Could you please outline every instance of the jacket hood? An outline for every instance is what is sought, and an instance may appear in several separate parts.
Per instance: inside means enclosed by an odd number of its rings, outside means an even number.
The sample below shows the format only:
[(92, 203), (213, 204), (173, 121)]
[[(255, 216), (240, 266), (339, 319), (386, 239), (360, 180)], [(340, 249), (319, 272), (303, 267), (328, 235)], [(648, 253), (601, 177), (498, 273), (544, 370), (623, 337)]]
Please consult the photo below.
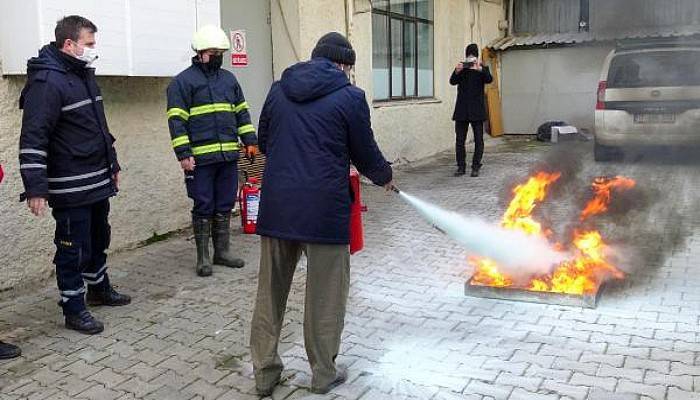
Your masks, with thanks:
[(337, 67), (333, 62), (324, 58), (314, 58), (312, 60), (298, 63), (288, 68), (284, 71), (280, 81), (282, 90), (287, 97), (291, 100), (298, 103), (311, 101), (327, 95), (351, 84), (344, 72)]

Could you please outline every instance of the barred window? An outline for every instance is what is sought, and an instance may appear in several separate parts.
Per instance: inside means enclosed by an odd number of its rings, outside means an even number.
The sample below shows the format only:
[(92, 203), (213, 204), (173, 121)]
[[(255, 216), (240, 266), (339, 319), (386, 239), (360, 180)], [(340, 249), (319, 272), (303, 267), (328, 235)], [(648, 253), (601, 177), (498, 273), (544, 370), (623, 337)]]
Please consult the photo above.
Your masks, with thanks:
[(433, 63), (434, 53), (433, 28), (434, 12), (433, 0), (374, 0), (372, 12), (373, 60), (373, 71), (374, 101), (397, 100), (415, 98), (426, 98), (434, 96), (434, 84)]

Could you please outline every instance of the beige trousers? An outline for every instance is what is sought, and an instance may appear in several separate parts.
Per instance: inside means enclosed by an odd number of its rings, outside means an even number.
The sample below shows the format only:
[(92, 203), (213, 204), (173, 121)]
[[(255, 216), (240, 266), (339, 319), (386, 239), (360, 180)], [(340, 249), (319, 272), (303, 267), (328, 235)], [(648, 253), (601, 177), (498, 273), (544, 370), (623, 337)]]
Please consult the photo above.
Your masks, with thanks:
[(307, 270), (304, 317), (304, 342), (312, 373), (312, 387), (323, 387), (334, 381), (336, 372), (335, 359), (339, 351), (350, 281), (349, 274), (349, 249), (347, 245), (333, 245), (304, 243), (261, 236), (261, 252), (258, 288), (251, 329), (251, 348), (256, 384), (259, 389), (265, 389), (272, 386), (279, 380), (283, 367), (278, 351), (278, 344), (293, 276), (302, 252), (307, 256)]

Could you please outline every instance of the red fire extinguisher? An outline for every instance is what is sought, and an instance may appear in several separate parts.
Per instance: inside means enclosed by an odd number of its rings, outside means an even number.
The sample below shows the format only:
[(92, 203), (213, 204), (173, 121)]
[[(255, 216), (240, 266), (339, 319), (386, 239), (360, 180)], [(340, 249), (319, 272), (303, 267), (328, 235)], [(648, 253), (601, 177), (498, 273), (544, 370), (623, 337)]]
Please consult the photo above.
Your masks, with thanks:
[(245, 182), (241, 188), (239, 194), (239, 202), (241, 209), (241, 221), (244, 234), (254, 234), (256, 231), (258, 212), (260, 199), (260, 190), (258, 186), (258, 179), (254, 177), (249, 178), (247, 172), (244, 172)]
[(360, 176), (357, 170), (350, 168), (350, 187), (352, 195), (350, 225), (350, 254), (353, 254), (363, 249), (364, 243), (363, 235), (362, 212), (368, 211), (367, 210), (366, 206), (362, 205), (360, 187)]

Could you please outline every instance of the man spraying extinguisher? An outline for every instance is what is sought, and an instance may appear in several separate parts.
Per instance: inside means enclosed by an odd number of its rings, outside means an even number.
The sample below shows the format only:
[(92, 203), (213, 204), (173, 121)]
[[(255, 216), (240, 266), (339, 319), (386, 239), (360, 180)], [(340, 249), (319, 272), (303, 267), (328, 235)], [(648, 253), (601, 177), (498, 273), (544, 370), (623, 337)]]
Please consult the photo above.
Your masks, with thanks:
[(349, 286), (350, 260), (349, 254), (351, 203), (350, 162), (376, 185), (392, 188), (392, 169), (377, 146), (371, 128), (369, 108), (363, 91), (351, 84), (348, 75), (355, 62), (355, 52), (347, 39), (339, 33), (333, 32), (323, 36), (316, 45), (310, 61), (297, 63), (284, 71), (281, 80), (272, 85), (260, 117), (259, 144), (266, 157), (257, 233), (261, 236), (261, 256), (257, 295), (251, 331), (251, 349), (257, 390), (260, 395), (270, 395), (280, 380), (283, 367), (277, 349), (287, 298), (296, 266), (303, 252), (307, 259), (306, 302), (304, 320), (305, 345), (312, 372), (311, 391), (322, 395), (346, 380), (345, 369), (334, 362), (339, 350)]
[[(257, 140), (242, 89), (234, 75), (230, 72), (222, 69), (223, 54), (230, 46), (227, 35), (219, 27), (208, 25), (201, 28), (193, 35), (192, 47), (196, 54), (192, 59), (192, 65), (174, 78), (167, 89), (168, 121), (173, 149), (184, 173), (188, 196), (195, 202), (192, 210), (193, 228), (197, 251), (196, 271), (199, 276), (210, 276), (212, 272), (212, 263), (234, 268), (244, 267), (244, 261), (233, 256), (229, 249), (231, 211), (234, 206), (238, 182), (237, 162), (240, 148), (239, 140), (243, 142), (247, 157), (254, 157), (257, 152)], [(213, 238), (214, 250), (213, 261), (209, 254), (209, 238)]]

